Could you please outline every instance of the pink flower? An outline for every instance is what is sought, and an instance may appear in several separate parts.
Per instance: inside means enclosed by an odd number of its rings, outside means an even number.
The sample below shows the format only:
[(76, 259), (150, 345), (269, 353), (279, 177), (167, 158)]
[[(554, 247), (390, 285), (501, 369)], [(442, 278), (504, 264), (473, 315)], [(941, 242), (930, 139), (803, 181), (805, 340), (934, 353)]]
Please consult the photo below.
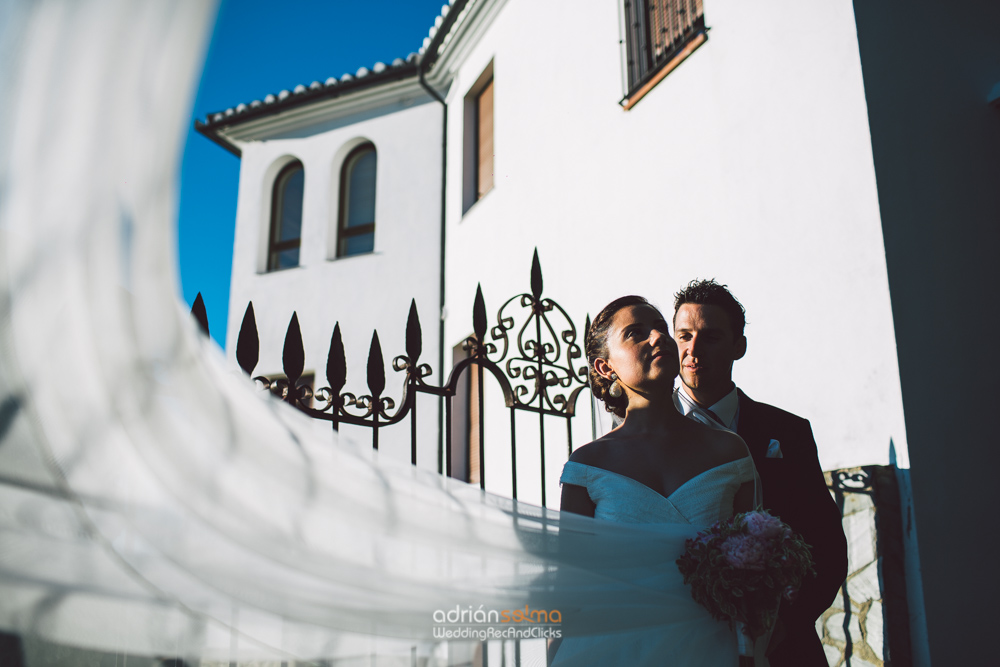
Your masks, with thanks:
[(747, 531), (750, 535), (764, 539), (773, 539), (783, 536), (786, 529), (785, 525), (778, 518), (762, 512), (751, 512), (746, 515), (744, 521)]
[(752, 535), (732, 535), (724, 540), (719, 546), (720, 551), (729, 565), (737, 569), (756, 570), (765, 570), (768, 551), (766, 543)]

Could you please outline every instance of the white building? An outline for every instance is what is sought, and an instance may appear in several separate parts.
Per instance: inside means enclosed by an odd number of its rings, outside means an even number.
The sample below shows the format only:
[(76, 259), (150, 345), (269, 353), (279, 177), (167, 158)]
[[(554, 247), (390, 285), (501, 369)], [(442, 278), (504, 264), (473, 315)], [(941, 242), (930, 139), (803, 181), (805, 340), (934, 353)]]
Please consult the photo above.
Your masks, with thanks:
[[(481, 282), (490, 319), (505, 298), (527, 290), (532, 250), (538, 247), (546, 289), (583, 327), (583, 318), (622, 294), (639, 293), (670, 311), (673, 292), (695, 277), (714, 277), (727, 284), (747, 309), (749, 352), (736, 366), (736, 382), (752, 396), (811, 419), (824, 470), (893, 462), (912, 472), (929, 627), (925, 632), (914, 524), (907, 524), (910, 609), (916, 663), (974, 657), (986, 645), (972, 633), (977, 608), (993, 601), (985, 591), (958, 598), (959, 579), (939, 543), (953, 543), (968, 503), (935, 497), (941, 483), (954, 494), (985, 487), (985, 473), (958, 468), (940, 452), (941, 441), (987, 442), (985, 427), (972, 424), (943, 430), (933, 411), (957, 414), (968, 400), (978, 405), (997, 390), (965, 362), (957, 374), (980, 390), (953, 397), (933, 386), (953, 368), (921, 347), (935, 307), (955, 316), (979, 302), (968, 293), (945, 289), (922, 270), (957, 289), (963, 270), (995, 286), (993, 261), (962, 262), (995, 245), (997, 198), (984, 184), (999, 175), (1000, 120), (986, 102), (988, 76), (1000, 81), (996, 6), (967, 8), (964, 21), (932, 11), (929, 1), (896, 9), (855, 8), (851, 2), (699, 0), (665, 5), (636, 19), (641, 2), (493, 0), (456, 0), (437, 20), (419, 55), (212, 114), (200, 131), (242, 157), (227, 348), (233, 355), (245, 306), (252, 298), (261, 335), (261, 373), (279, 373), (282, 341), (290, 313), (299, 312), (308, 368), (321, 379), (333, 324), (340, 320), (350, 369), (347, 390), (364, 394), (364, 366), (372, 328), (378, 329), (387, 362), (403, 350), (403, 325), (412, 296), (423, 319), (424, 362), (450, 370), (454, 348), (472, 332), (473, 297)], [(943, 70), (921, 83), (917, 65), (899, 64), (899, 53), (920, 53), (920, 35), (930, 39), (941, 22), (954, 23), (963, 38), (936, 61)], [(292, 163), (304, 169), (300, 224), (282, 246), (274, 199)], [(371, 172), (353, 171), (363, 146), (374, 148), (374, 231), (351, 211), (366, 209)], [(421, 460), (433, 466), (438, 424), (426, 418), (421, 424)], [(974, 235), (958, 244), (942, 229), (942, 214), (961, 210), (958, 228)], [(296, 268), (274, 271), (277, 254), (298, 238)], [(509, 452), (487, 450), (488, 468), (509, 465)], [(548, 471), (557, 470), (566, 450), (547, 451)], [(954, 175), (934, 167), (942, 160), (963, 166)], [(966, 134), (977, 131), (993, 152), (982, 150)], [(591, 425), (580, 423), (573, 439), (584, 442)], [(906, 144), (926, 138), (933, 147), (921, 152)], [(556, 474), (548, 473), (549, 498), (557, 490)], [(405, 448), (403, 433), (384, 447)], [(347, 195), (352, 178), (359, 186), (353, 203)], [(386, 393), (398, 396), (392, 371)]]

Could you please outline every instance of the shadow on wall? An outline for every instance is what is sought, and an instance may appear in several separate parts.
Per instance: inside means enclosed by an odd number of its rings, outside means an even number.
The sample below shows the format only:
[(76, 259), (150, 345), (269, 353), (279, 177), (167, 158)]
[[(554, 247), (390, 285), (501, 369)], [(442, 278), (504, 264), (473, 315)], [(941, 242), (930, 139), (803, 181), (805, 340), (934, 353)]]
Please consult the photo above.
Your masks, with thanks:
[(854, 2), (883, 230), (912, 476), (914, 506), (919, 524), (920, 566), (926, 610), (926, 633), (915, 627), (913, 664), (986, 664), (995, 660), (995, 602), (1000, 593), (997, 577), (982, 578), (982, 572), (993, 572), (997, 537), (984, 532), (973, 508), (990, 507), (994, 502), (995, 472), (1000, 461), (992, 416), (1000, 394), (994, 375), (983, 370), (1000, 368), (1000, 355), (994, 341), (1000, 322), (993, 291), (1000, 282), (1000, 265), (995, 258), (1000, 239), (1000, 110), (986, 101), (1000, 77), (1000, 2), (976, 0), (949, 11), (933, 0)]

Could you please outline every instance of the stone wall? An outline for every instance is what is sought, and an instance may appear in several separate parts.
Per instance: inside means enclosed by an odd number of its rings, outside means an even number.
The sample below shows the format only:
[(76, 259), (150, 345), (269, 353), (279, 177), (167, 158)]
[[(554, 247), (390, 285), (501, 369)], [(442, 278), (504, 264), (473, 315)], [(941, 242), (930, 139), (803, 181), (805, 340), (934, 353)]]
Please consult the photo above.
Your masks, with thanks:
[(842, 512), (844, 529), (848, 540), (848, 575), (835, 603), (817, 622), (817, 630), (820, 635), (831, 667), (885, 667), (911, 665), (909, 619), (903, 564), (902, 527), (896, 469), (892, 466), (867, 466), (826, 472), (827, 483)]

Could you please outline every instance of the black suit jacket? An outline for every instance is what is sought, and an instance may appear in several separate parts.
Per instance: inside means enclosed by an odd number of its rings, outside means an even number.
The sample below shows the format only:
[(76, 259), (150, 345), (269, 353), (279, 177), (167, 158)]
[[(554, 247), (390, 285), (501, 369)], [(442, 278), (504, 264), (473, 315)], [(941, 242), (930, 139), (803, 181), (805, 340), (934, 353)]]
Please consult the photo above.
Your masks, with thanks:
[[(761, 479), (764, 507), (784, 521), (810, 545), (817, 576), (807, 579), (794, 603), (783, 602), (778, 614), (788, 634), (769, 657), (772, 667), (801, 667), (824, 666), (828, 664), (815, 628), (815, 621), (831, 605), (847, 575), (847, 545), (840, 512), (828, 490), (819, 464), (816, 444), (808, 421), (772, 406), (754, 401), (738, 389), (739, 407), (737, 432), (747, 444)], [(767, 458), (768, 445), (773, 439), (779, 442), (783, 458)]]

